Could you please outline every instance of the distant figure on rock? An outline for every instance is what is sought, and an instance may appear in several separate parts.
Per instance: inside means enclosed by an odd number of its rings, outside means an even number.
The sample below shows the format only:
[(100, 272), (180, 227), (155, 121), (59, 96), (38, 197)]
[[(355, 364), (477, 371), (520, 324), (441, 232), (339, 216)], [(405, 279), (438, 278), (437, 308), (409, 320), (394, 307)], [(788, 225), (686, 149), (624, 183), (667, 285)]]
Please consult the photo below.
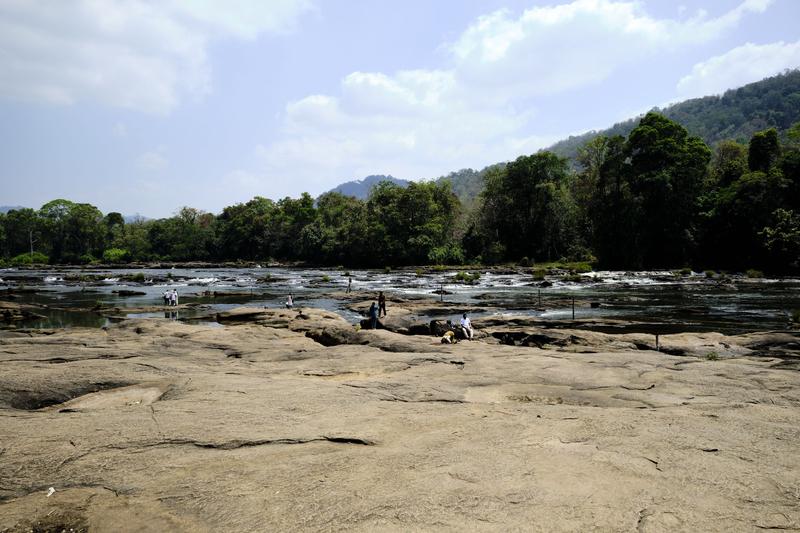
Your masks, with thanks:
[(378, 313), (378, 308), (375, 302), (372, 302), (371, 306), (368, 313), (370, 320), (370, 329), (377, 329)]
[(285, 304), (286, 308), (288, 309), (292, 309), (293, 307), (293, 297), (292, 293), (289, 293), (287, 300)]
[(163, 294), (163, 300), (164, 306), (169, 306), (171, 302), (171, 292), (170, 290), (166, 290)]
[(454, 344), (458, 342), (454, 332), (455, 331), (449, 330), (442, 336), (441, 341), (441, 343), (446, 344)]
[(175, 306), (179, 305), (178, 304), (178, 294), (176, 289), (173, 289), (171, 293), (170, 300), (170, 305)]
[(466, 313), (464, 313), (461, 320), (460, 319), (460, 324), (465, 336), (469, 340), (473, 340), (473, 330), (471, 322)]
[(384, 318), (386, 315), (386, 298), (382, 290), (381, 292), (380, 290), (378, 300), (379, 316), (380, 318), (381, 314), (382, 311)]
[(352, 292), (352, 276), (349, 276), (348, 280), (348, 284), (346, 292), (348, 294)]

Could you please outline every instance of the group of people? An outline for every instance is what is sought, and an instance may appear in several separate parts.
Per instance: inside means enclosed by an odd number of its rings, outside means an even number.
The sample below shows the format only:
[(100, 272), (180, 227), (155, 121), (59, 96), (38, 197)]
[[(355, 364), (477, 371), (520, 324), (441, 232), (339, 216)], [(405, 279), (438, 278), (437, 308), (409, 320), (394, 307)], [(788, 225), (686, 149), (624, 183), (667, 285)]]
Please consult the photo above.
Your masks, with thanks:
[(178, 306), (178, 295), (177, 290), (173, 288), (170, 290), (166, 290), (163, 294), (164, 306)]
[[(458, 327), (461, 331), (465, 339), (472, 340), (474, 335), (474, 330), (472, 326), (471, 321), (467, 315), (467, 313), (464, 313), (461, 319)], [(444, 344), (455, 344), (458, 340), (456, 333), (456, 328), (452, 322), (448, 319), (447, 324), (447, 329), (440, 340)]]
[(368, 315), (370, 319), (370, 329), (376, 329), (378, 320), (381, 316), (385, 317), (387, 315), (386, 306), (386, 298), (383, 292), (384, 291), (380, 291), (378, 297), (377, 304), (373, 301), (368, 312)]

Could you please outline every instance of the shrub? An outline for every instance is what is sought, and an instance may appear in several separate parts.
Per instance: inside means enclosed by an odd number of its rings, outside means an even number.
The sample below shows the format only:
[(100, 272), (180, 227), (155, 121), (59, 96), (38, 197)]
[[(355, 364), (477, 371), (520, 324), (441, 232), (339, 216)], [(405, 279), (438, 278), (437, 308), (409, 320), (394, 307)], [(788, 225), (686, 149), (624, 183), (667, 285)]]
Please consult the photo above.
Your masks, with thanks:
[(755, 269), (748, 269), (746, 272), (746, 276), (749, 278), (763, 278), (764, 276), (763, 272)]
[(692, 269), (688, 267), (685, 267), (680, 270), (680, 275), (683, 277), (687, 277), (691, 275), (692, 273)]
[(587, 273), (593, 270), (590, 263), (586, 262), (577, 262), (570, 264), (570, 268), (573, 273)]
[(710, 361), (714, 361), (718, 360), (719, 356), (718, 356), (717, 352), (713, 351), (710, 352), (705, 355), (706, 359)]
[(103, 261), (110, 263), (122, 263), (128, 260), (130, 254), (128, 250), (119, 248), (111, 248), (103, 251)]
[(97, 259), (92, 255), (87, 253), (80, 256), (80, 263), (83, 264), (88, 264), (97, 262)]
[(140, 272), (141, 273), (130, 274), (122, 276), (120, 276), (120, 279), (127, 281), (133, 282), (137, 282), (141, 283), (145, 282), (145, 276), (144, 274)]
[(533, 279), (536, 281), (541, 281), (545, 279), (546, 274), (546, 270), (539, 268), (541, 269), (536, 269), (533, 273)]
[(48, 264), (49, 258), (45, 254), (38, 252), (34, 252), (32, 253), (25, 253), (18, 255), (11, 259), (11, 264), (15, 265)]
[(436, 265), (458, 265), (463, 264), (465, 259), (463, 249), (458, 244), (452, 244), (444, 246), (436, 247), (428, 251), (428, 263)]
[(321, 279), (323, 283), (324, 282), (326, 283), (329, 282), (330, 282), (330, 277), (327, 275), (323, 275)]
[(480, 279), (481, 275), (477, 272), (473, 273), (467, 272), (462, 271), (457, 273), (454, 277), (454, 281), (458, 282), (469, 283), (473, 283)]
[(529, 258), (526, 256), (519, 260), (518, 265), (518, 266), (523, 267), (527, 267), (531, 266), (531, 262)]
[(715, 277), (716, 273), (715, 271), (711, 270), (705, 270), (704, 275), (705, 273), (705, 277), (710, 279)]

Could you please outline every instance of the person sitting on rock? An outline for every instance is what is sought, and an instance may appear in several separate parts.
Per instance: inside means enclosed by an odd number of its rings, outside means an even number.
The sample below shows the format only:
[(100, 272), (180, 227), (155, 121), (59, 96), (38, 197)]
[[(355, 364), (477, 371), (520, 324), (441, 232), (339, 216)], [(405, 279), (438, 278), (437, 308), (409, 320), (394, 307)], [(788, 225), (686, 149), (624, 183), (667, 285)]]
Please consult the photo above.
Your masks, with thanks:
[(377, 329), (378, 313), (378, 308), (375, 302), (372, 302), (371, 306), (368, 313), (370, 320), (370, 329)]
[(444, 333), (444, 334), (441, 339), (441, 343), (446, 344), (454, 344), (458, 342), (458, 340), (455, 335), (455, 333), (453, 330), (449, 330)]
[(466, 313), (464, 313), (460, 321), (460, 325), (465, 336), (469, 340), (473, 340), (473, 330), (471, 322)]

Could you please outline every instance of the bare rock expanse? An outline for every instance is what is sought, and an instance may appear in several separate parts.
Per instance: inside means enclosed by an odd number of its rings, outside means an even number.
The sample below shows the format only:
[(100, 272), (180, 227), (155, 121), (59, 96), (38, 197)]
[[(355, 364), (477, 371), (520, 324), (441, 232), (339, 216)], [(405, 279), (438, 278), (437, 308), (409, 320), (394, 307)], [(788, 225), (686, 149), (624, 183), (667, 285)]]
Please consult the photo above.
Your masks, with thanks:
[[(288, 310), (241, 308), (218, 316), (224, 327), (192, 325), (165, 320), (125, 320), (106, 329), (75, 329), (36, 333), (0, 332), (0, 531), (557, 531), (739, 531), (800, 529), (800, 382), (796, 361), (798, 334), (787, 332), (727, 337), (717, 334), (663, 335), (656, 350), (654, 336), (545, 328), (529, 319), (476, 320), (481, 339), (446, 346), (433, 336), (403, 334), (387, 329), (358, 331), (336, 314), (314, 309)], [(409, 323), (398, 317), (397, 329), (408, 330)]]

